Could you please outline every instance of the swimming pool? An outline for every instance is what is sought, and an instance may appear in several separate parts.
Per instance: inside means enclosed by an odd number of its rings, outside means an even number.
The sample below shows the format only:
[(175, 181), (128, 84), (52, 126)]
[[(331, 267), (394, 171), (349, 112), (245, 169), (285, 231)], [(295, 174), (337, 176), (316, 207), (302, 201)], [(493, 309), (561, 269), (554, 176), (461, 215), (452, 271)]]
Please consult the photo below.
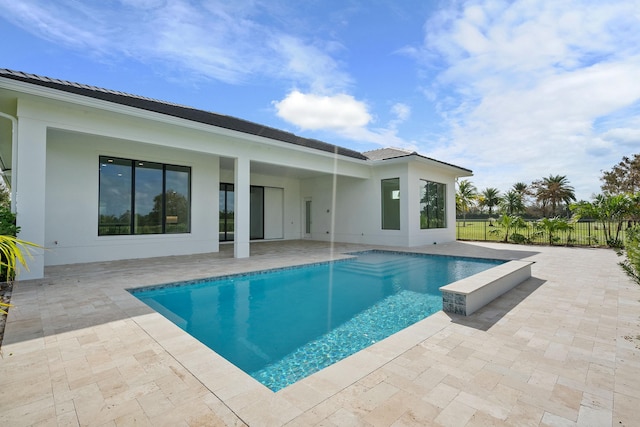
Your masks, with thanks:
[(356, 253), (352, 259), (261, 272), (130, 290), (134, 295), (213, 350), (274, 391), (281, 389), (393, 334), (442, 309), (442, 300), (439, 287), (498, 265), (504, 261), (378, 251)]

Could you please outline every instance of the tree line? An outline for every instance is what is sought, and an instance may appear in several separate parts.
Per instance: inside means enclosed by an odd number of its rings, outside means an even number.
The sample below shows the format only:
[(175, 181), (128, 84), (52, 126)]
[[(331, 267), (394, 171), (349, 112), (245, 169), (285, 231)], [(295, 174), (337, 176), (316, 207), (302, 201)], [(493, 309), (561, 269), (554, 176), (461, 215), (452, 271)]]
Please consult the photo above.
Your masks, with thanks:
[(547, 177), (534, 181), (529, 184), (522, 182), (517, 182), (506, 192), (502, 194), (499, 189), (491, 187), (478, 191), (470, 180), (462, 180), (458, 182), (458, 188), (456, 194), (456, 208), (466, 221), (467, 213), (482, 214), (488, 214), (490, 218), (495, 213), (525, 216), (531, 218), (538, 218), (568, 215), (570, 203), (576, 201), (574, 189), (565, 175), (550, 175)]
[[(463, 219), (463, 226), (466, 226), (467, 214), (488, 215), (490, 222), (495, 222), (497, 232), (503, 233), (505, 242), (525, 243), (523, 236), (516, 231), (529, 226), (522, 217), (535, 219), (534, 228), (548, 235), (550, 245), (557, 241), (553, 234), (562, 231), (570, 231), (574, 223), (581, 219), (593, 220), (605, 231), (606, 243), (609, 247), (616, 248), (621, 255), (626, 255), (626, 259), (619, 264), (636, 282), (640, 282), (640, 153), (630, 156), (626, 156), (610, 170), (602, 171), (600, 193), (594, 195), (591, 201), (576, 201), (574, 189), (565, 175), (552, 175), (529, 183), (517, 182), (507, 191), (502, 193), (496, 188), (488, 188), (478, 191), (471, 181), (466, 179), (458, 182), (456, 194), (456, 209)], [(492, 219), (493, 213), (500, 215), (497, 219)], [(627, 238), (623, 241), (622, 230)]]

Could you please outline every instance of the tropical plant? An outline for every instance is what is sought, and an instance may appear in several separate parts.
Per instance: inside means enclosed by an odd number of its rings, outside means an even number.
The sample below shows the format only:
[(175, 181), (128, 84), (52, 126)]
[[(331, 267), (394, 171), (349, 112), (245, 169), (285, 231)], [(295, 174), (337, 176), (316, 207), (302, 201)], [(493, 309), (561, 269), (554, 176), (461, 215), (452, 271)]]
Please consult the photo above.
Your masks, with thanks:
[(625, 255), (626, 259), (619, 264), (628, 276), (637, 283), (640, 284), (640, 226), (636, 226), (626, 230), (625, 250), (618, 255)]
[(6, 186), (0, 181), (0, 208), (3, 208), (10, 211), (11, 201), (10, 193)]
[(516, 230), (522, 229), (527, 227), (527, 224), (521, 216), (504, 214), (496, 221), (496, 225), (500, 227), (489, 232), (495, 234), (504, 232), (504, 243), (508, 242), (509, 234), (511, 230)]
[(550, 213), (553, 217), (558, 214), (558, 208), (563, 204), (567, 205), (571, 202), (576, 200), (574, 189), (570, 184), (566, 176), (558, 175), (551, 175), (539, 181), (535, 181), (532, 185), (535, 189), (536, 200), (542, 204), (543, 212), (546, 217), (546, 207), (550, 205), (551, 209)]
[(479, 203), (480, 207), (487, 207), (489, 216), (493, 215), (493, 208), (499, 204), (500, 200), (500, 191), (496, 188), (487, 188), (482, 191), (480, 195), (481, 197)]
[(470, 181), (465, 179), (458, 183), (458, 190), (456, 193), (456, 209), (463, 214), (463, 226), (466, 226), (466, 214), (470, 209), (473, 205), (477, 197), (477, 189)]
[(555, 233), (566, 231), (570, 231), (573, 229), (573, 225), (565, 218), (557, 217), (551, 218), (543, 218), (536, 222), (536, 227), (540, 233), (547, 233), (549, 240), (549, 244), (552, 245), (561, 239)]
[[(16, 215), (12, 212), (8, 206), (0, 201), (0, 236), (11, 236), (15, 237), (20, 230), (20, 229), (16, 224)], [(14, 279), (8, 276), (8, 271), (4, 261), (5, 261), (2, 254), (0, 254), (0, 282), (3, 282)]]
[(500, 207), (502, 211), (509, 215), (515, 215), (523, 213), (525, 210), (525, 206), (523, 201), (523, 197), (521, 193), (514, 189), (506, 193), (500, 200)]
[(16, 236), (20, 230), (16, 223), (16, 214), (12, 213), (9, 207), (4, 205), (0, 201), (0, 235)]
[[(0, 300), (0, 307), (12, 307), (12, 305), (7, 303), (1, 302)], [(0, 314), (7, 314), (9, 313), (5, 310), (1, 308), (0, 309)]]
[(570, 205), (571, 210), (581, 217), (594, 219), (600, 222), (605, 233), (605, 237), (608, 245), (612, 247), (620, 247), (624, 244), (619, 238), (625, 222), (636, 218), (640, 213), (640, 193), (635, 195), (625, 194), (608, 195), (604, 194), (596, 195), (592, 203), (583, 201)]
[[(0, 235), (0, 266), (2, 266), (4, 276), (4, 280), (10, 281), (14, 279), (16, 274), (18, 263), (28, 270), (26, 259), (31, 257), (30, 247), (36, 248), (40, 248), (40, 246), (23, 240), (18, 239), (14, 236)], [(11, 305), (0, 301), (0, 307), (11, 307)], [(0, 308), (0, 313), (7, 314), (6, 310)]]
[(28, 271), (27, 259), (31, 258), (32, 256), (30, 248), (43, 248), (36, 244), (19, 239), (13, 236), (0, 235), (0, 265), (6, 268), (6, 276), (7, 280), (14, 280), (17, 271), (18, 265), (21, 265)]

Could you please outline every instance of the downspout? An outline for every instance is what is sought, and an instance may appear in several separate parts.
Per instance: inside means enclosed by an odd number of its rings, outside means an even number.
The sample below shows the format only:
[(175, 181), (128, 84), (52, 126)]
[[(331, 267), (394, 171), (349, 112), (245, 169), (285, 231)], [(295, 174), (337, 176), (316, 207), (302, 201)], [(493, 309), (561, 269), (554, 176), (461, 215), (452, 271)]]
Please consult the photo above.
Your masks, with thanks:
[(17, 147), (18, 145), (18, 140), (17, 136), (18, 130), (18, 119), (10, 115), (0, 112), (0, 116), (9, 119), (12, 123), (12, 150), (11, 189), (11, 212), (16, 214), (17, 182), (17, 177), (16, 170), (18, 155)]

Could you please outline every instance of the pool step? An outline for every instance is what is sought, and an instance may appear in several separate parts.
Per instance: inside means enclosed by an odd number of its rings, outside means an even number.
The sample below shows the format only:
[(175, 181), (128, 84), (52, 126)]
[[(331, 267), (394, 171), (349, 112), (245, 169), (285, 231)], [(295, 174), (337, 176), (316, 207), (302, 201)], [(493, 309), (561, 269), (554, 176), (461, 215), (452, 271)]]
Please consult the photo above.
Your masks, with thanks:
[(369, 263), (361, 262), (357, 260), (352, 262), (343, 263), (339, 265), (341, 271), (349, 272), (359, 274), (379, 277), (383, 277), (396, 274), (402, 272), (406, 272), (415, 268), (421, 268), (422, 266), (416, 265), (412, 265), (401, 258), (397, 260), (391, 260), (378, 263)]

